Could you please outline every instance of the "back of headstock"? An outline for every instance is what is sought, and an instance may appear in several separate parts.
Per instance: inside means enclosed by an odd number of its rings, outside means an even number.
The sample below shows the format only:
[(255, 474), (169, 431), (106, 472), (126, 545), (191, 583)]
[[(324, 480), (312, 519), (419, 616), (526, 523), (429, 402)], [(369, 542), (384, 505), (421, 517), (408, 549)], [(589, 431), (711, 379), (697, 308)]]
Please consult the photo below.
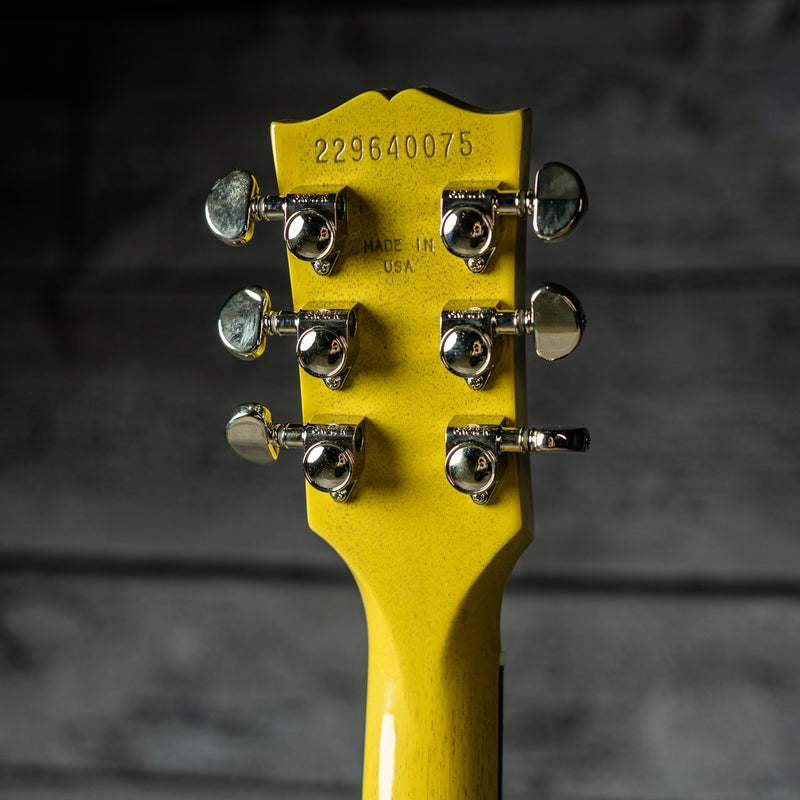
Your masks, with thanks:
[(262, 196), (249, 173), (233, 173), (216, 184), (207, 201), (207, 217), (216, 235), (234, 245), (249, 241), (255, 221), (272, 219), (284, 225), (293, 297), (291, 312), (272, 312), (269, 293), (255, 286), (233, 295), (220, 314), (220, 334), (230, 350), (244, 359), (258, 357), (270, 334), (293, 335), (298, 359), (304, 424), (274, 425), (265, 407), (253, 402), (238, 408), (228, 425), (228, 440), (238, 453), (262, 464), (274, 460), (280, 446), (303, 449), (309, 525), (335, 548), (353, 571), (364, 600), (371, 638), (364, 797), (491, 797), (497, 786), (497, 720), (500, 602), (507, 577), (530, 538), (531, 495), (527, 451), (583, 451), (589, 444), (583, 429), (540, 431), (526, 428), (525, 333), (533, 334), (537, 354), (551, 361), (566, 355), (579, 343), (584, 317), (578, 301), (563, 287), (546, 283), (525, 306), (525, 221), (532, 216), (538, 237), (552, 240), (571, 231), (585, 209), (585, 193), (577, 175), (564, 165), (550, 164), (538, 171), (535, 188), (525, 191), (529, 168), (529, 111), (488, 114), (424, 90), (368, 92), (311, 121), (272, 123), (272, 139), (279, 193)]

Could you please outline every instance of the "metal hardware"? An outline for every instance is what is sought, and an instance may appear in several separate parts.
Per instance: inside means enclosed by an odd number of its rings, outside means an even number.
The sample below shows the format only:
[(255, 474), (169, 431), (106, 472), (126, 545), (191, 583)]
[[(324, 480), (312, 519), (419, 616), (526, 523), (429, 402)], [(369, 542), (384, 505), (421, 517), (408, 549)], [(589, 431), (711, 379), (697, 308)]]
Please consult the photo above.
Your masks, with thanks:
[(344, 502), (348, 500), (363, 468), (364, 454), (364, 418), (347, 416), (334, 417), (322, 414), (306, 425), (292, 424), (273, 424), (269, 410), (261, 404), (247, 403), (238, 407), (227, 424), (226, 435), (229, 445), (241, 457), (258, 464), (269, 464), (276, 460), (280, 447), (304, 449), (303, 468), (307, 482), (317, 490), (329, 493), (336, 502)]
[(445, 367), (453, 374), (464, 379), (472, 389), (481, 389), (487, 382), (498, 356), (501, 342), (494, 339), (500, 334), (533, 334), (536, 354), (547, 361), (557, 360), (571, 353), (579, 344), (585, 325), (585, 316), (579, 299), (567, 289), (557, 284), (547, 282), (532, 293), (530, 308), (520, 310), (501, 310), (486, 304), (470, 304), (466, 301), (450, 301), (440, 314), (440, 357)]
[(251, 173), (241, 170), (235, 170), (216, 182), (209, 193), (205, 206), (206, 219), (213, 234), (227, 245), (240, 246), (249, 242), (252, 237), (255, 223), (264, 220), (279, 220), (284, 222), (284, 239), (288, 249), (297, 258), (311, 263), (317, 274), (325, 276), (330, 274), (341, 251), (347, 232), (345, 189), (299, 188), (284, 196), (260, 196), (257, 181)]
[(445, 472), (447, 479), (454, 488), (469, 495), (476, 504), (482, 505), (489, 502), (501, 478), (505, 464), (503, 453), (553, 452), (586, 452), (590, 445), (589, 431), (584, 428), (567, 428), (537, 429), (506, 427), (504, 418), (500, 416), (478, 417), (456, 416), (450, 422), (446, 430), (445, 445), (446, 449)]
[(470, 270), (476, 273), (484, 271), (494, 251), (494, 232), (496, 216), (500, 211), (501, 201), (507, 193), (502, 193), (495, 189), (473, 189), (451, 185), (443, 191), (441, 201), (441, 216), (440, 235), (445, 248), (454, 255), (463, 259)]
[(297, 312), (272, 311), (270, 297), (262, 287), (252, 286), (238, 291), (225, 302), (219, 315), (218, 330), (223, 344), (233, 355), (244, 360), (254, 360), (264, 352), (267, 335), (292, 335), (296, 337), (296, 355), (300, 366), (311, 376), (322, 379), (329, 389), (336, 390), (342, 388), (358, 353), (356, 303), (307, 303)]
[(470, 270), (476, 273), (485, 271), (495, 249), (494, 235), (498, 215), (532, 216), (533, 230), (537, 237), (545, 241), (556, 241), (573, 232), (587, 207), (586, 190), (579, 176), (572, 168), (557, 162), (548, 162), (537, 171), (533, 189), (526, 192), (452, 184), (445, 188), (442, 194), (440, 235), (447, 250), (464, 261)]
[(573, 233), (588, 208), (588, 198), (584, 184), (577, 172), (567, 165), (557, 162), (549, 162), (541, 167), (536, 173), (533, 192), (528, 192), (526, 199), (526, 207), (532, 218), (533, 231), (538, 238), (547, 242), (560, 240)]

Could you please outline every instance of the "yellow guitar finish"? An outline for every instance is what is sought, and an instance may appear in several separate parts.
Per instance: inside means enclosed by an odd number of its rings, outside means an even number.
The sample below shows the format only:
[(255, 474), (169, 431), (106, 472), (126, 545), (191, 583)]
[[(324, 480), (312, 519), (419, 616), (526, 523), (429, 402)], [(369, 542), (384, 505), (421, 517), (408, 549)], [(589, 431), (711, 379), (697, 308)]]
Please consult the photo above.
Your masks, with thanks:
[(333, 392), (300, 370), (304, 422), (320, 414), (365, 416), (365, 466), (348, 503), (339, 504), (309, 486), (307, 493), (309, 526), (335, 548), (355, 575), (364, 603), (369, 633), (369, 662), (363, 793), (365, 800), (430, 800), (498, 797), (499, 620), (502, 595), (513, 565), (530, 540), (530, 483), (526, 459), (507, 455), (508, 466), (490, 503), (481, 507), (449, 485), (444, 473), (445, 429), (453, 415), (501, 415), (516, 426), (525, 425), (524, 339), (509, 336), (486, 390), (474, 391), (444, 368), (438, 355), (440, 311), (448, 301), (459, 299), (514, 309), (524, 306), (525, 218), (502, 217), (496, 251), (485, 274), (475, 274), (443, 247), (439, 234), (441, 192), (448, 183), (463, 182), (479, 187), (526, 188), (529, 171), (529, 112), (485, 113), (423, 89), (397, 92), (368, 92), (311, 121), (272, 123), (272, 139), (279, 193), (347, 186), (348, 239), (332, 275), (319, 277), (308, 263), (289, 257), (294, 308), (316, 300), (330, 304), (358, 302), (359, 356), (343, 390)]

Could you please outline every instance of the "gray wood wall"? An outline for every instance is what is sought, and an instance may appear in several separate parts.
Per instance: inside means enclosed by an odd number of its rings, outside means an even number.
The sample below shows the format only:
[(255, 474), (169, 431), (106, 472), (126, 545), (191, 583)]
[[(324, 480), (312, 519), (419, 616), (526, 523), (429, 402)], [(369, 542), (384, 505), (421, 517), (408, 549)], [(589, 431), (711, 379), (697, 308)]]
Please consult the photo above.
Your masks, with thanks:
[(211, 182), (235, 166), (252, 169), (268, 189), (273, 179), (267, 127), (271, 119), (314, 117), (365, 89), (429, 85), (489, 110), (532, 107), (534, 164), (561, 159), (579, 169), (590, 191), (590, 213), (577, 235), (560, 246), (529, 244), (528, 284), (557, 279), (579, 293), (589, 318), (586, 340), (571, 358), (552, 366), (528, 358), (530, 422), (588, 425), (594, 448), (586, 458), (535, 460), (536, 541), (521, 559), (507, 592), (503, 620), (506, 669), (505, 796), (510, 799), (788, 800), (800, 796), (800, 416), (800, 5), (796, 2), (566, 3), (372, 11), (257, 6), (190, 14), (119, 10), (112, 16), (16, 15), (4, 30), (3, 271), (0, 308), (0, 797), (20, 800), (358, 798), (367, 645), (360, 599), (338, 557), (306, 528), (300, 467), (287, 457), (266, 474), (234, 458), (223, 441), (226, 416), (242, 400), (264, 400), (278, 419), (296, 421), (300, 405), (290, 353), (276, 346), (253, 366), (233, 361), (216, 341), (216, 312), (229, 293), (250, 281), (268, 286), (276, 305), (290, 298), (280, 238), (263, 234), (240, 252), (224, 248), (206, 231), (201, 208)]

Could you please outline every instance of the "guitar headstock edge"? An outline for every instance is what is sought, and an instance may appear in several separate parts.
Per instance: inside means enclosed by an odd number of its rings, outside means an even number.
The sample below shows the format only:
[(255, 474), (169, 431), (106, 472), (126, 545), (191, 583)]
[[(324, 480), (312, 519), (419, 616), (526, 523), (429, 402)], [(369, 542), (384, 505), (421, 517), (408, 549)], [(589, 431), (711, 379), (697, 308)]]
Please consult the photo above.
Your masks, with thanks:
[[(585, 451), (589, 434), (580, 429), (542, 431), (526, 428), (525, 334), (534, 334), (537, 354), (549, 360), (564, 357), (580, 342), (584, 314), (576, 297), (556, 284), (541, 286), (524, 309), (525, 220), (532, 215), (537, 236), (549, 241), (571, 232), (586, 209), (585, 189), (576, 174), (562, 164), (545, 164), (528, 192), (530, 114), (525, 110), (490, 115), (428, 90), (367, 92), (314, 119), (271, 125), (279, 195), (262, 197), (249, 173), (240, 173), (210, 193), (206, 216), (219, 238), (237, 244), (250, 240), (255, 222), (272, 220), (284, 223), (294, 312), (271, 312), (269, 294), (255, 286), (224, 306), (219, 329), (226, 346), (241, 357), (256, 357), (271, 333), (295, 336), (305, 424), (274, 425), (263, 405), (241, 405), (227, 427), (229, 442), (241, 455), (269, 463), (281, 446), (303, 449), (309, 525), (338, 551), (354, 573), (364, 598), (370, 632), (370, 679), (364, 796), (377, 796), (378, 741), (389, 712), (400, 757), (412, 777), (402, 779), (419, 796), (463, 796), (459, 789), (482, 779), (485, 793), (493, 782), (460, 762), (496, 758), (491, 732), (475, 731), (458, 747), (408, 735), (409, 720), (442, 679), (454, 680), (429, 723), (446, 740), (464, 691), (479, 691), (483, 719), (487, 697), (497, 697), (499, 605), (506, 579), (530, 537), (532, 506), (527, 451)], [(415, 763), (446, 760), (451, 789), (435, 788)], [(426, 677), (417, 679), (410, 653), (438, 661)], [(462, 663), (474, 647), (482, 648), (474, 669)]]

